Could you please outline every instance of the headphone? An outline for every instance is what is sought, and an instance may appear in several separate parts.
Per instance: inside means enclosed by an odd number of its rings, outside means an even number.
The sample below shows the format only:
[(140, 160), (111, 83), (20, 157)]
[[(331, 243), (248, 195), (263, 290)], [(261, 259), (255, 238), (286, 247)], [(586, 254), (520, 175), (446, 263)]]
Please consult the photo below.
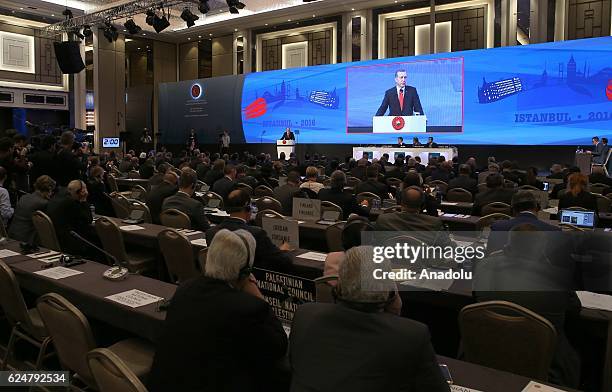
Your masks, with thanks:
[(252, 263), (251, 261), (250, 248), (248, 243), (246, 239), (240, 235), (237, 236), (242, 240), (242, 241), (246, 249), (247, 254), (246, 255), (246, 259), (245, 264), (239, 271), (238, 276), (238, 280), (242, 280), (250, 275), (253, 269), (253, 265), (254, 259)]

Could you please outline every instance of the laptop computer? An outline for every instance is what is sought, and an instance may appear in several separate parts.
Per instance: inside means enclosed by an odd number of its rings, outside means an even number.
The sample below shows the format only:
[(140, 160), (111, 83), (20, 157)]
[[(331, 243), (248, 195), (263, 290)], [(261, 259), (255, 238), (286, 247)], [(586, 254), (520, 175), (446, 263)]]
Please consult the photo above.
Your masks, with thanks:
[(328, 211), (323, 211), (321, 220), (317, 221), (318, 224), (329, 225), (331, 225), (337, 223), (340, 217), (340, 213), (339, 211), (331, 210), (326, 210)]
[(595, 219), (596, 219), (594, 211), (583, 211), (567, 209), (563, 209), (560, 213), (559, 219), (561, 224), (567, 224), (582, 228), (594, 229), (595, 225)]
[(220, 204), (220, 200), (218, 199), (209, 199), (206, 206), (204, 208), (205, 212), (209, 212), (214, 211), (218, 208)]
[(143, 223), (144, 221), (144, 215), (145, 211), (141, 210), (132, 210), (127, 218), (122, 220), (122, 223), (132, 224), (136, 224)]
[(204, 183), (200, 183), (197, 188), (197, 192), (207, 192), (210, 188), (210, 186), (208, 184)]

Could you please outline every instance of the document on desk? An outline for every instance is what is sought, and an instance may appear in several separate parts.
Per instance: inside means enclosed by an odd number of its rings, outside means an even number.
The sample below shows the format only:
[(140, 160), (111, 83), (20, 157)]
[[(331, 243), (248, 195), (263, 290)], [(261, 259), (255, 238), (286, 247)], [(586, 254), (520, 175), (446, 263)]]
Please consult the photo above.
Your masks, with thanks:
[(55, 251), (49, 251), (47, 252), (41, 252), (33, 254), (30, 254), (28, 255), (29, 257), (38, 259), (50, 257), (60, 254), (59, 252)]
[(611, 311), (612, 313), (612, 296), (609, 295), (599, 294), (587, 291), (575, 291), (582, 305), (582, 307), (591, 309)]
[(0, 259), (10, 257), (17, 256), (21, 254), (7, 249), (0, 249)]
[(125, 226), (120, 226), (120, 229), (124, 231), (129, 231), (144, 230), (145, 228), (141, 226), (135, 225), (127, 225)]
[(115, 294), (105, 297), (105, 298), (110, 300), (127, 306), (132, 308), (136, 308), (158, 302), (164, 298), (141, 291), (137, 289), (130, 290)]
[(472, 389), (470, 388), (457, 385), (450, 385), (450, 390), (453, 392), (481, 392), (483, 391)]
[(198, 234), (202, 234), (202, 231), (197, 230), (185, 229), (177, 229), (178, 232), (184, 234), (182, 235), (189, 236)]
[(326, 253), (312, 252), (307, 252), (297, 256), (297, 257), (302, 258), (304, 258), (317, 261), (325, 261), (327, 255)]
[(447, 217), (454, 217), (458, 214), (450, 213), (444, 213), (440, 216)]
[(76, 275), (82, 274), (84, 272), (64, 267), (59, 266), (55, 267), (33, 272), (35, 274), (40, 275), (49, 278), (57, 280), (65, 278)]
[(529, 384), (520, 392), (564, 392), (563, 390), (546, 385), (534, 381), (530, 381)]
[(202, 246), (206, 247), (207, 246), (207, 242), (205, 238), (202, 238), (200, 239), (193, 240), (192, 239), (191, 244), (198, 246)]
[(440, 203), (442, 205), (455, 206), (459, 204), (456, 202), (451, 202), (445, 201)]
[(551, 207), (547, 208), (541, 210), (549, 214), (558, 214), (558, 208), (556, 207)]

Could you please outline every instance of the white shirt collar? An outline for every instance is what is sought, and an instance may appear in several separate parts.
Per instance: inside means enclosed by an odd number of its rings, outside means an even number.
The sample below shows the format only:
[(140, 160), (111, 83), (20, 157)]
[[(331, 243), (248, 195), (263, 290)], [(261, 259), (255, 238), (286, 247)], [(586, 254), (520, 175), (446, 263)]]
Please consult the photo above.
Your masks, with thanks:
[(404, 95), (405, 93), (405, 87), (401, 87), (396, 85), (396, 89), (398, 96), (400, 92), (400, 89), (403, 89), (404, 91)]

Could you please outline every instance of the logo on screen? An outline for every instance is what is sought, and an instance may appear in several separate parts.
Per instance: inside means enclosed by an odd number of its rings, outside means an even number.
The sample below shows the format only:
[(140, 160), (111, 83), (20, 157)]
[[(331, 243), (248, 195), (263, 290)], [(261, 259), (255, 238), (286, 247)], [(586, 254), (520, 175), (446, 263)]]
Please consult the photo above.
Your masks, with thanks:
[(202, 86), (198, 83), (196, 83), (192, 85), (190, 91), (192, 99), (200, 99), (203, 94), (203, 90)]
[(393, 128), (396, 130), (400, 130), (404, 128), (405, 124), (405, 120), (401, 117), (398, 116), (398, 117), (393, 118), (392, 123)]
[(608, 99), (608, 100), (612, 101), (612, 80), (611, 78), (608, 82), (606, 90), (606, 95)]
[(244, 110), (246, 119), (256, 118), (264, 115), (267, 111), (267, 101), (263, 98), (258, 98), (248, 105)]

